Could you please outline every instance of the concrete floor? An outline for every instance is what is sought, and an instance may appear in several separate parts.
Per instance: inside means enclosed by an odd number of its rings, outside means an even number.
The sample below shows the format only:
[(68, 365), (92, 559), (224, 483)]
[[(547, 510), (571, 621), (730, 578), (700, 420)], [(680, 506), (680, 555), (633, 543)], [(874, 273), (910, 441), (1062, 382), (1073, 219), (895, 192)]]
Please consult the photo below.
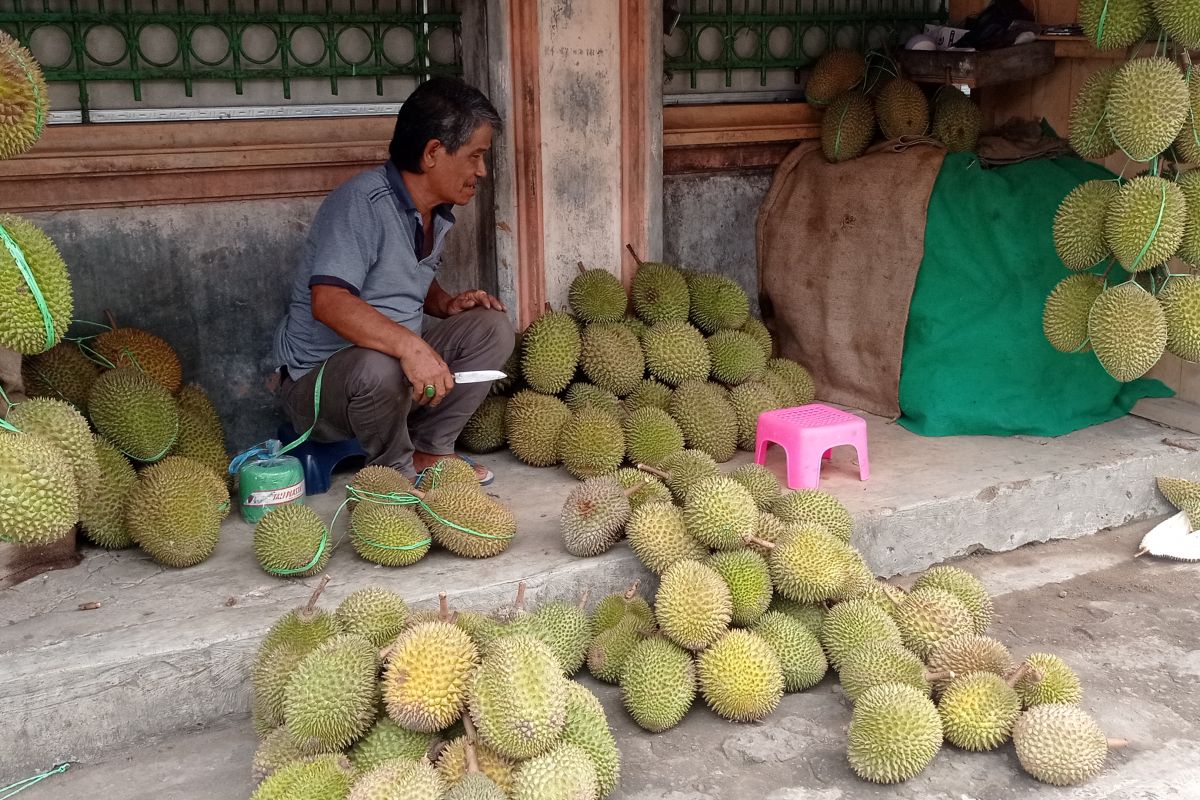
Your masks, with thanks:
[[(187, 570), (165, 570), (136, 551), (113, 553), (91, 550), (80, 567), (41, 576), (0, 593), (0, 703), (7, 721), (0, 729), (0, 781), (10, 773), (32, 774), (38, 766), (61, 760), (92, 760), (120, 748), (244, 715), (248, 707), (248, 665), (264, 632), (286, 609), (302, 603), (318, 579), (282, 580), (261, 572), (251, 553), (252, 528), (233, 516), (226, 522), (216, 554), (206, 563)], [(957, 437), (924, 440), (878, 418), (869, 418), (872, 478), (861, 483), (850, 453), (837, 452), (821, 483), (856, 515), (854, 542), (880, 576), (912, 572), (948, 558), (984, 550), (1006, 551), (1031, 541), (1082, 536), (1169, 511), (1152, 482), (1159, 473), (1200, 479), (1200, 437), (1129, 417), (1056, 439)], [(365, 584), (393, 587), (415, 607), (433, 607), (438, 591), (447, 591), (454, 604), (483, 611), (510, 601), (518, 581), (527, 581), (531, 603), (575, 595), (587, 585), (595, 598), (642, 578), (648, 594), (655, 582), (624, 543), (596, 559), (573, 559), (561, 546), (557, 520), (563, 498), (577, 482), (560, 469), (530, 469), (503, 453), (484, 457), (498, 475), (489, 491), (514, 508), (520, 531), (508, 553), (478, 562), (435, 551), (412, 567), (388, 570), (360, 560), (347, 544), (338, 548), (325, 572), (333, 579), (322, 601), (330, 606)], [(341, 499), (334, 493), (309, 499), (324, 519), (331, 520)], [(768, 465), (782, 475), (782, 455), (773, 449)], [(1029, 561), (1024, 574), (1040, 580), (1042, 566)], [(79, 604), (99, 601), (100, 609), (80, 612)], [(344, 534), (344, 514), (334, 530), (335, 542)], [(750, 460), (742, 452), (724, 470)]]
[[(1029, 545), (1008, 553), (974, 555), (957, 563), (981, 577), (995, 597), (997, 617), (990, 633), (1006, 642), (1018, 657), (1042, 650), (1059, 654), (1081, 674), (1085, 705), (1110, 736), (1129, 739), (1129, 748), (1111, 753), (1103, 774), (1084, 786), (1060, 789), (1037, 783), (1021, 770), (1010, 744), (990, 753), (970, 754), (945, 745), (927, 771), (902, 785), (883, 787), (861, 782), (848, 768), (844, 749), (849, 710), (832, 675), (814, 689), (786, 697), (776, 712), (759, 724), (722, 722), (699, 703), (679, 727), (655, 736), (638, 729), (622, 710), (617, 689), (585, 676), (581, 679), (603, 699), (622, 751), (622, 781), (613, 797), (622, 800), (693, 800), (758, 797), (768, 800), (840, 800), (844, 798), (909, 798), (927, 800), (1007, 800), (1027, 797), (1087, 800), (1181, 800), (1200, 797), (1200, 696), (1194, 690), (1200, 666), (1200, 565), (1129, 557), (1149, 523), (1139, 523), (1083, 539)], [(244, 800), (252, 789), (249, 766), (257, 740), (245, 717), (205, 731), (172, 736), (132, 751), (108, 753), (95, 763), (79, 764), (28, 793), (29, 799), (116, 797), (133, 800)]]

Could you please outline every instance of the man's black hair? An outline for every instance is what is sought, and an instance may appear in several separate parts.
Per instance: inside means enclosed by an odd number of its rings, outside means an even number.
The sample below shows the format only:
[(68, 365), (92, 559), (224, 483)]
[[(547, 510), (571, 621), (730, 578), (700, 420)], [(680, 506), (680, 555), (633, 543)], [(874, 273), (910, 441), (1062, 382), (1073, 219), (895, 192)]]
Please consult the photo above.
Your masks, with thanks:
[(390, 159), (400, 170), (415, 173), (422, 173), (421, 158), (428, 141), (436, 139), (451, 153), (457, 152), (481, 124), (489, 124), (498, 131), (501, 126), (500, 116), (488, 99), (481, 91), (456, 78), (439, 76), (422, 83), (403, 104), (398, 113), (392, 139), (389, 148)]

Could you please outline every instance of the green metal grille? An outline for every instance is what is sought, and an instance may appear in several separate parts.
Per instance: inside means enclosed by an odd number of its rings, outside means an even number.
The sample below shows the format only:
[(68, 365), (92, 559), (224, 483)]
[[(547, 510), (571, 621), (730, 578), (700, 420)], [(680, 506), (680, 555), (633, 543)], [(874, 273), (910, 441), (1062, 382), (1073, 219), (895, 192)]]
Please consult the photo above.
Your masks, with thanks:
[[(77, 83), (83, 120), (89, 120), (89, 85), (101, 81), (128, 81), (136, 101), (141, 101), (143, 84), (150, 81), (179, 81), (190, 98), (194, 82), (209, 80), (230, 81), (239, 96), (249, 80), (281, 80), (284, 98), (291, 99), (292, 81), (301, 78), (328, 78), (330, 95), (337, 96), (339, 80), (374, 78), (376, 95), (384, 96), (384, 78), (405, 75), (418, 77), (462, 73), (460, 15), (453, 0), (66, 0), (0, 0), (0, 26), (38, 56), (47, 81)], [(453, 58), (437, 60), (429, 47), (433, 37), (452, 37)], [(56, 49), (67, 54), (56, 63), (41, 57), (37, 44), (54, 39), (62, 44)], [(107, 36), (109, 53), (96, 53), (95, 39)], [(295, 45), (302, 35), (312, 44), (305, 53)], [(402, 58), (395, 55), (394, 41), (402, 41)]]
[(902, 44), (901, 38), (922, 30), (924, 23), (943, 22), (949, 17), (945, 0), (676, 0), (680, 15), (676, 29), (666, 41), (664, 61), (669, 75), (689, 74), (691, 88), (697, 88), (697, 75), (704, 71), (723, 71), (726, 86), (731, 86), (736, 72), (758, 71), (760, 84), (766, 86), (769, 70), (798, 70), (812, 64), (829, 46), (853, 46), (867, 51), (884, 43)]

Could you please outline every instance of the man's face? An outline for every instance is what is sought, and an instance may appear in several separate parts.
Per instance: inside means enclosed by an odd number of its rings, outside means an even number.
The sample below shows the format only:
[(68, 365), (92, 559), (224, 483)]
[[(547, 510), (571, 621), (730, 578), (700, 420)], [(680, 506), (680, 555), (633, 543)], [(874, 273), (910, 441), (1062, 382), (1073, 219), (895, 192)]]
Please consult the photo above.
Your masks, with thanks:
[(477, 127), (467, 142), (453, 154), (438, 144), (433, 154), (434, 164), (426, 170), (432, 186), (442, 201), (464, 206), (475, 196), (477, 182), (487, 174), (485, 158), (492, 145), (493, 127), (486, 123)]

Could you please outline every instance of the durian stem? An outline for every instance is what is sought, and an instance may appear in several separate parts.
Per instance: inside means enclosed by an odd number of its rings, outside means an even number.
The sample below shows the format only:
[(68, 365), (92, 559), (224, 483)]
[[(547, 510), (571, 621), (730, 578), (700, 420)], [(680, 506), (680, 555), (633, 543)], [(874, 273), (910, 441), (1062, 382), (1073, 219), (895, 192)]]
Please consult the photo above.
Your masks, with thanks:
[(1013, 687), (1027, 676), (1032, 678), (1036, 682), (1041, 680), (1040, 674), (1027, 662), (1023, 662), (1007, 676), (1006, 681), (1010, 687)]
[(644, 488), (650, 483), (648, 479), (640, 483), (635, 483), (622, 491), (623, 495), (627, 498), (632, 497), (637, 492)]
[(465, 732), (464, 743), (465, 741), (464, 752), (465, 754), (467, 773), (477, 773), (480, 771), (478, 763), (475, 745), (477, 741), (477, 733), (473, 722), (469, 713), (463, 714), (463, 723)]
[(102, 313), (105, 318), (110, 329), (114, 330), (118, 328), (118, 325), (114, 313), (109, 309), (104, 309)]
[(580, 274), (586, 273), (586, 268), (582, 261), (577, 261), (577, 266), (579, 270)]
[(665, 481), (670, 480), (671, 474), (662, 471), (648, 465), (639, 463), (635, 467), (641, 471), (654, 476)]
[(931, 683), (935, 681), (948, 681), (953, 680), (958, 676), (953, 670), (946, 670), (942, 671), (928, 671), (923, 674), (926, 681)]
[(1134, 554), (1133, 558), (1138, 558), (1148, 553), (1150, 551), (1146, 548), (1141, 548)]
[(301, 615), (306, 619), (311, 618), (314, 614), (317, 601), (331, 580), (330, 576), (326, 573), (322, 578), (319, 584), (310, 597), (307, 603), (301, 611)]
[(742, 533), (742, 538), (747, 544), (751, 544), (759, 546), (769, 550), (775, 549), (776, 545), (775, 543), (762, 539), (750, 533)]
[(626, 247), (637, 263), (640, 268), (644, 263), (634, 249), (631, 244), (627, 243)]
[(638, 588), (640, 585), (640, 579), (636, 579), (624, 595), (624, 599), (627, 601), (631, 601), (637, 594)]
[(526, 585), (524, 581), (519, 581), (517, 589), (517, 593), (514, 605), (515, 609), (519, 613), (524, 611)]
[(452, 613), (449, 607), (447, 593), (443, 591), (439, 593), (439, 618), (443, 621), (448, 623), (451, 619)]
[(1122, 749), (1129, 746), (1130, 742), (1126, 739), (1114, 738), (1106, 738), (1106, 743), (1110, 749)]
[(581, 611), (585, 611), (586, 607), (590, 594), (590, 586), (582, 592), (579, 602), (578, 607)]

